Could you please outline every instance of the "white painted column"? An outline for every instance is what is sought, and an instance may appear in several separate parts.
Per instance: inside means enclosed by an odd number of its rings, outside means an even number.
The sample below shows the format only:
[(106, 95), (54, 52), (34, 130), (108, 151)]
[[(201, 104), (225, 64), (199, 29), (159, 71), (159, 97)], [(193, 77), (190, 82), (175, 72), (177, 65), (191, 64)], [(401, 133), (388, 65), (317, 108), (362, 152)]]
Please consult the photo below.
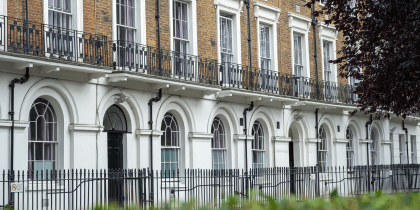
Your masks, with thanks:
[(369, 165), (370, 163), (371, 155), (369, 149), (370, 151), (370, 145), (372, 142), (372, 140), (361, 139), (359, 140), (360, 148), (361, 153), (359, 153), (359, 157), (358, 157), (360, 161), (359, 162), (360, 165), (367, 165), (367, 150), (369, 153)]
[[(317, 139), (308, 139), (306, 140), (308, 151), (308, 157), (307, 155), (308, 160), (307, 165), (304, 166), (316, 166), (317, 162), (318, 162), (317, 158)], [(321, 141), (319, 140), (318, 140), (319, 143)]]
[(419, 152), (420, 144), (419, 146), (420, 142), (420, 121), (419, 124), (418, 122), (415, 131), (416, 129), (416, 146), (415, 150), (416, 148), (417, 160), (417, 164), (419, 164), (420, 162), (420, 156)]
[[(27, 129), (25, 129), (29, 127), (29, 122), (15, 121), (14, 134), (14, 150), (13, 148), (14, 153), (13, 157), (14, 161), (14, 170), (28, 170), (28, 136)], [(10, 132), (12, 124), (12, 121), (0, 121), (0, 134), (1, 138), (0, 155), (0, 171), (6, 170), (6, 171), (10, 169), (11, 153), (11, 139)]]
[(273, 136), (272, 139), (274, 147), (274, 166), (277, 167), (289, 167), (289, 142), (291, 142), (291, 139), (289, 138), (277, 136)]
[[(101, 132), (103, 128), (102, 126), (92, 125), (70, 125), (69, 129), (71, 133), (71, 141), (70, 146), (71, 144), (70, 155), (71, 159), (70, 164), (71, 169), (97, 169), (97, 164), (100, 159), (105, 158), (99, 156), (100, 148), (103, 148), (103, 144), (105, 144), (105, 148), (107, 143), (101, 142), (97, 142), (96, 136), (98, 132)], [(100, 146), (96, 143), (101, 144)], [(98, 165), (100, 169), (101, 167)]]
[(382, 154), (380, 160), (379, 160), (380, 162), (378, 163), (386, 165), (391, 164), (391, 141), (389, 140), (382, 140), (381, 142), (381, 146), (383, 150), (382, 149)]
[[(245, 169), (245, 137), (247, 137), (243, 134), (235, 134), (233, 137), (234, 141), (237, 141), (237, 148), (235, 148), (236, 150), (237, 157), (238, 170)], [(247, 145), (248, 149), (247, 154), (248, 164), (247, 168), (250, 169), (252, 166), (252, 142), (253, 136), (248, 136), (247, 138), (248, 140)]]
[(334, 166), (344, 167), (342, 166), (347, 166), (347, 158), (346, 145), (348, 142), (348, 140), (346, 139), (334, 139), (333, 144), (335, 146), (336, 156), (336, 165)]
[[(137, 163), (137, 167), (141, 169), (144, 168), (150, 168), (151, 161), (150, 160), (150, 138), (151, 130), (136, 130), (136, 136), (138, 141), (137, 156), (138, 160)], [(160, 147), (161, 149), (160, 140), (161, 136), (163, 133), (162, 131), (154, 130), (152, 140), (154, 148), (153, 149), (153, 157), (154, 163), (153, 161), (154, 166), (153, 169), (156, 170), (160, 170), (161, 168), (161, 152)], [(158, 149), (155, 148), (158, 147)]]
[(189, 137), (191, 145), (192, 150), (191, 155), (191, 167), (195, 169), (212, 169), (212, 154), (211, 139), (213, 138), (213, 134), (209, 133), (191, 133), (193, 132), (189, 133)]

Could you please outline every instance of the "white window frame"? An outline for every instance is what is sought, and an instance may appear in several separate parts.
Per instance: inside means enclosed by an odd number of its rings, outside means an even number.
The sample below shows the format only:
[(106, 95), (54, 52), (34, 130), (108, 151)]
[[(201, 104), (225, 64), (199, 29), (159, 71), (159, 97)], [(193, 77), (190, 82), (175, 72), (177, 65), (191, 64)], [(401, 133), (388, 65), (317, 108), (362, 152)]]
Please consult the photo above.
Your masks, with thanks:
[(233, 50), (232, 55), (233, 53), (232, 63), (241, 64), (241, 42), (240, 17), (242, 11), (243, 1), (231, 0), (215, 0), (214, 5), (216, 8), (217, 35), (217, 50), (218, 62), (221, 63), (220, 36), (220, 18), (222, 14), (232, 15), (232, 24)]
[[(324, 42), (328, 42), (330, 45), (330, 60), (335, 60), (336, 58), (336, 50), (337, 46), (336, 45), (337, 37), (337, 33), (335, 27), (331, 25), (326, 25), (325, 23), (321, 22), (320, 22), (318, 27), (321, 46), (321, 50), (322, 62), (321, 67), (322, 65), (322, 76), (323, 80), (325, 80), (324, 75), (325, 77), (325, 71), (324, 73), (325, 68), (324, 61), (324, 53), (323, 46)], [(337, 82), (338, 75), (337, 72), (337, 65), (331, 63), (330, 65), (331, 77), (330, 82)]]
[(253, 1), (254, 9), (254, 16), (256, 20), (256, 24), (258, 45), (258, 67), (261, 68), (261, 45), (260, 28), (261, 24), (269, 27), (269, 31), (270, 53), (271, 62), (270, 66), (270, 70), (274, 72), (278, 72), (277, 39), (277, 29), (278, 19), (280, 16), (281, 9), (276, 7), (265, 4), (257, 1)]
[[(355, 138), (355, 133), (351, 127), (347, 127), (346, 132), (346, 139), (348, 140), (348, 144), (351, 146), (351, 150), (349, 150), (349, 146), (348, 148), (346, 143), (346, 159), (347, 163), (351, 162), (351, 165), (347, 164), (348, 168), (350, 165), (350, 167), (355, 166), (356, 161), (355, 160)], [(347, 129), (350, 130), (351, 134), (351, 139), (347, 134)], [(349, 159), (348, 155), (350, 152), (351, 156)]]
[(3, 9), (1, 10), (0, 11), (0, 15), (8, 16), (7, 15), (7, 0), (0, 0), (0, 4)]
[(173, 22), (173, 5), (174, 1), (182, 2), (187, 3), (187, 7), (188, 33), (188, 41), (189, 43), (187, 49), (187, 54), (197, 56), (198, 54), (197, 37), (197, 11), (196, 0), (168, 0), (169, 10), (169, 22), (170, 32), (169, 30), (170, 36), (170, 48), (173, 52), (174, 50), (174, 38), (173, 33), (174, 29)]
[[(226, 136), (227, 138), (226, 132), (226, 128), (223, 122), (219, 117), (215, 117), (213, 120), (212, 125), (212, 129), (213, 131), (215, 121), (219, 121), (217, 122), (221, 124), (222, 130), (218, 130), (219, 132), (219, 139), (221, 135), (223, 137), (224, 145), (224, 147), (217, 147), (219, 148), (214, 147), (214, 145), (211, 145), (212, 151), (212, 169), (216, 169), (213, 166), (218, 165), (218, 167), (217, 169), (220, 169), (220, 165), (222, 164), (224, 165), (224, 169), (227, 169), (228, 168), (227, 163), (228, 162), (227, 159), (228, 158), (227, 151), (227, 141)], [(221, 152), (223, 156), (223, 161), (218, 160), (215, 164), (214, 159), (214, 153), (218, 153)], [(211, 134), (213, 135), (212, 142), (213, 144), (215, 143), (214, 140), (214, 133)]]
[[(302, 48), (303, 56), (303, 68), (302, 75), (300, 76), (306, 77), (310, 77), (310, 72), (309, 51), (309, 42), (308, 38), (310, 31), (311, 23), (311, 19), (307, 17), (290, 12), (288, 12), (289, 25), (289, 29), (291, 38), (291, 52), (294, 52), (294, 34), (298, 34), (302, 36), (302, 40), (303, 44), (302, 43), (303, 50)], [(294, 72), (294, 53), (291, 53), (292, 63), (291, 61), (291, 66)]]
[[(230, 27), (231, 31), (228, 32), (228, 36), (231, 41), (230, 43), (232, 46), (231, 52), (222, 52), (222, 49), (221, 50), (220, 48), (221, 58), (221, 62), (219, 62), (224, 64), (222, 53), (223, 54), (227, 54), (225, 55), (231, 58), (226, 60), (230, 60), (231, 61), (226, 63), (232, 63), (233, 61), (234, 53), (234, 49), (233, 51), (234, 46), (233, 41), (234, 43), (233, 36), (233, 20), (230, 15), (228, 15), (222, 14), (219, 19), (219, 22), (222, 21), (222, 23), (224, 22), (228, 23), (229, 21), (231, 26)], [(220, 30), (221, 37), (223, 36), (223, 33), (221, 33), (223, 30), (222, 28), (218, 29)], [(219, 40), (222, 42), (222, 39)], [(221, 46), (220, 44), (221, 48), (222, 48), (222, 44)], [(222, 26), (224, 24), (221, 24), (221, 25)], [(228, 47), (227, 50), (229, 50)]]
[[(83, 0), (70, 0), (71, 8), (71, 12), (70, 12), (72, 17), (71, 28), (72, 30), (83, 31)], [(49, 24), (49, 9), (48, 5), (49, 1), (48, 0), (44, 0), (43, 3), (43, 20), (44, 24)]]
[[(262, 148), (253, 148), (253, 147), (255, 140), (255, 135), (253, 136), (251, 149), (252, 151), (252, 159), (251, 164), (252, 162), (252, 168), (256, 169), (259, 168), (264, 168), (266, 165), (267, 164), (266, 157), (265, 143), (266, 133), (264, 129), (263, 124), (259, 121), (261, 120), (255, 120), (252, 126), (252, 133), (254, 133), (255, 132), (254, 127), (255, 124), (259, 124), (258, 125), (257, 131), (258, 130), (261, 128), (262, 132), (262, 136), (259, 137), (262, 138), (258, 140), (262, 142)], [(262, 163), (256, 162), (258, 163), (254, 163), (254, 152), (256, 152), (256, 154), (261, 154), (262, 156)], [(257, 166), (259, 167), (254, 167)]]
[[(380, 145), (379, 142), (380, 142), (379, 138), (379, 134), (377, 130), (378, 129), (371, 129), (369, 136), (370, 140), (372, 140), (372, 142), (370, 145), (369, 154), (370, 152), (370, 160), (369, 160), (372, 165), (378, 165), (380, 164), (379, 157), (379, 153), (378, 153)], [(372, 134), (374, 134), (375, 139), (372, 139)], [(375, 146), (372, 146), (373, 145)]]
[(391, 164), (395, 164), (394, 161), (395, 163), (394, 156), (394, 146), (395, 148), (394, 144), (395, 146), (394, 142), (393, 133), (390, 133), (390, 137), (391, 145), (390, 144), (391, 152), (390, 150), (391, 158)]
[[(35, 174), (36, 172), (35, 167), (36, 163), (42, 163), (43, 167), (39, 172), (39, 174), (41, 170), (45, 172), (46, 169), (44, 164), (49, 161), (52, 164), (50, 170), (57, 170), (60, 164), (59, 159), (60, 154), (59, 141), (59, 123), (57, 112), (57, 110), (52, 103), (48, 100), (44, 98), (38, 98), (32, 103), (29, 114), (28, 119), (30, 123), (28, 130), (29, 133), (32, 129), (31, 125), (34, 125), (35, 130), (34, 137), (36, 138), (38, 137), (37, 132), (39, 131), (38, 127), (37, 120), (40, 117), (44, 118), (45, 130), (48, 124), (53, 124), (52, 133), (53, 135), (49, 137), (54, 139), (47, 141), (44, 138), (44, 142), (37, 139), (30, 139), (28, 134), (28, 143), (33, 144), (34, 159), (31, 159), (28, 154), (28, 163), (27, 167), (29, 168), (29, 164), (32, 162), (33, 163), (32, 170)], [(45, 160), (45, 145), (51, 145), (51, 149), (55, 151), (51, 156), (52, 160)], [(36, 144), (42, 144), (42, 160), (36, 160)], [(53, 121), (45, 122), (45, 116), (46, 112), (52, 113)], [(35, 104), (43, 104), (46, 108), (43, 113), (39, 113), (40, 110), (36, 108)], [(37, 116), (35, 121), (31, 121), (31, 113), (34, 109)], [(48, 135), (47, 131), (45, 131), (45, 135)]]
[(411, 160), (412, 162), (411, 163), (413, 164), (417, 164), (417, 147), (416, 136), (413, 135), (412, 134), (410, 139), (411, 141), (410, 147), (411, 145), (411, 156), (412, 160)]
[(404, 135), (399, 135), (399, 152), (400, 164), (403, 164), (404, 153), (403, 150), (405, 140), (404, 139)]
[[(180, 170), (182, 162), (181, 157), (181, 136), (181, 127), (177, 118), (173, 113), (169, 112), (167, 112), (163, 117), (161, 126), (165, 124), (162, 123), (164, 122), (166, 117), (168, 114), (172, 115), (171, 118), (172, 118), (171, 123), (173, 123), (172, 121), (173, 119), (175, 123), (176, 121), (176, 124), (178, 131), (175, 132), (178, 133), (177, 138), (177, 145), (173, 146), (162, 146), (161, 144), (161, 153), (165, 150), (175, 150), (177, 153), (177, 162), (165, 162), (165, 161), (161, 159), (161, 164), (169, 164), (176, 163), (177, 165), (177, 169), (175, 170)], [(166, 130), (161, 132), (163, 132), (161, 138), (165, 138), (166, 133)], [(170, 177), (173, 177), (173, 172), (171, 173), (170, 171)], [(171, 128), (171, 136), (174, 131), (173, 132)], [(163, 171), (161, 167), (162, 173)], [(172, 167), (173, 166), (169, 167), (172, 168)]]
[[(134, 37), (135, 43), (146, 45), (146, 6), (145, 1), (147, 0), (133, 0), (135, 5), (135, 12), (136, 10), (135, 17), (135, 25), (134, 27), (136, 30)], [(112, 0), (112, 40), (114, 41), (118, 39), (117, 32), (117, 24), (116, 9), (117, 11), (116, 4), (116, 0)]]
[[(324, 124), (319, 127), (318, 133), (319, 139), (317, 143), (318, 145), (319, 143), (318, 149), (319, 147), (319, 158), (318, 162), (320, 167), (325, 167), (329, 165), (328, 156), (328, 151), (329, 143), (328, 145), (329, 140), (327, 131)], [(325, 134), (325, 138), (326, 139), (322, 138), (321, 132), (319, 131), (323, 130)], [(322, 154), (325, 154), (325, 159), (323, 159)], [(321, 164), (324, 163), (324, 165)], [(324, 148), (323, 146), (324, 144)]]

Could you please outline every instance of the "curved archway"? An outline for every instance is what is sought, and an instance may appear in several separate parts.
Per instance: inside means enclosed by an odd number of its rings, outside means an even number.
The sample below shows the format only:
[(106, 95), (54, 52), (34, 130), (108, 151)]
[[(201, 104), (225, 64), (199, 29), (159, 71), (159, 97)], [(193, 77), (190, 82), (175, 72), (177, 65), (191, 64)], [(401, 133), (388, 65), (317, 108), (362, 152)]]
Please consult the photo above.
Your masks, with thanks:
[(237, 143), (233, 139), (234, 134), (238, 134), (239, 130), (239, 125), (235, 117), (232, 109), (225, 105), (216, 106), (218, 110), (213, 110), (211, 114), (212, 119), (209, 123), (208, 132), (214, 134), (212, 130), (213, 128), (213, 122), (217, 117), (224, 126), (226, 147), (225, 158), (226, 168), (233, 168), (237, 167), (238, 163), (237, 158), (235, 158), (237, 154)]
[[(190, 166), (190, 141), (188, 141), (188, 135), (191, 131), (191, 122), (188, 114), (183, 107), (178, 104), (180, 103), (170, 102), (168, 105), (165, 101), (161, 107), (158, 112), (158, 117), (155, 124), (160, 131), (165, 124), (164, 120), (169, 114), (175, 119), (178, 127), (178, 139), (179, 139), (177, 148), (178, 152), (178, 165), (177, 165), (180, 170), (184, 169)], [(162, 156), (160, 162), (163, 162)]]
[(303, 137), (302, 138), (303, 134), (301, 127), (298, 123), (299, 122), (293, 121), (295, 122), (292, 122), (289, 128), (288, 135), (291, 139), (288, 146), (289, 146), (289, 167), (299, 167), (303, 165), (304, 165), (302, 156), (301, 146)]
[(227, 161), (227, 149), (226, 134), (225, 127), (222, 121), (219, 117), (215, 117), (213, 121), (212, 126), (211, 133), (213, 134), (213, 138), (211, 139), (212, 155), (212, 168), (215, 169), (226, 169)]
[(30, 125), (28, 131), (28, 171), (34, 173), (37, 171), (53, 170), (57, 169), (58, 151), (58, 144), (57, 133), (58, 123), (57, 116), (55, 110), (53, 106), (49, 101), (44, 98), (37, 98), (33, 103), (31, 107), (29, 115), (29, 119)]
[(347, 167), (353, 167), (355, 164), (355, 142), (356, 135), (354, 131), (353, 132), (354, 128), (350, 125), (346, 128), (346, 140), (348, 141), (346, 144), (346, 159)]
[(318, 160), (320, 167), (326, 167), (328, 163), (329, 162), (327, 158), (328, 154), (328, 148), (329, 148), (327, 132), (326, 132), (324, 124), (319, 127), (319, 132), (318, 136), (320, 140), (318, 147), (319, 155), (318, 154), (319, 160)]
[(369, 135), (370, 135), (370, 140), (372, 140), (372, 142), (370, 146), (370, 161), (372, 165), (376, 165), (380, 164), (379, 161), (378, 156), (379, 158), (379, 151), (380, 147), (379, 140), (379, 135), (378, 131), (376, 127), (373, 127)]
[(260, 121), (256, 120), (253, 125), (252, 128), (251, 135), (255, 136), (252, 140), (252, 168), (262, 168), (264, 167), (265, 145), (265, 135), (263, 127)]
[(165, 113), (165, 114), (161, 124), (161, 131), (163, 131), (163, 135), (161, 137), (161, 170), (167, 172), (166, 176), (169, 177), (179, 169), (180, 138), (179, 137), (180, 129), (178, 121), (176, 117), (170, 112)]
[(128, 129), (127, 120), (123, 110), (117, 105), (113, 104), (106, 111), (103, 117), (104, 132), (108, 133), (107, 134), (107, 143), (108, 165), (108, 169), (120, 169), (124, 168), (124, 153), (123, 142), (126, 138), (125, 133), (126, 135)]
[[(60, 104), (60, 107), (65, 107), (68, 111), (64, 114), (69, 116), (69, 124), (78, 124), (78, 112), (76, 104), (74, 99), (72, 95), (68, 89), (63, 85), (59, 83), (52, 79), (44, 79), (46, 80), (41, 80), (32, 85), (31, 87), (25, 95), (24, 99), (23, 99), (19, 113), (19, 121), (26, 121), (26, 117), (29, 112), (32, 103), (38, 98), (43, 97), (49, 100), (53, 99), (52, 100), (53, 105), (57, 107), (58, 103)], [(57, 101), (57, 105), (53, 104)]]

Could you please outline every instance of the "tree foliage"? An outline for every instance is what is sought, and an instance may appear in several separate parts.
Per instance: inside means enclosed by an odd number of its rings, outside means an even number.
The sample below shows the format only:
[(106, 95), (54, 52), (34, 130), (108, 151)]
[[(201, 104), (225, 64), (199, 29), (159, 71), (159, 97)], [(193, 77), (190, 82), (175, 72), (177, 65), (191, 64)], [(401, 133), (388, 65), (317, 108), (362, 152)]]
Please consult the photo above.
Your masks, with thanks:
[[(382, 116), (389, 117), (389, 112), (404, 117), (419, 112), (420, 103), (420, 0), (324, 0), (325, 7), (320, 10), (314, 12), (315, 17), (325, 13), (329, 18), (325, 24), (332, 24), (344, 37), (342, 49), (338, 50), (337, 60), (329, 61), (338, 65), (340, 77), (353, 77), (359, 81), (355, 92), (358, 96), (358, 108), (366, 113), (376, 113), (378, 118)], [(319, 0), (309, 0), (308, 7), (318, 4)]]

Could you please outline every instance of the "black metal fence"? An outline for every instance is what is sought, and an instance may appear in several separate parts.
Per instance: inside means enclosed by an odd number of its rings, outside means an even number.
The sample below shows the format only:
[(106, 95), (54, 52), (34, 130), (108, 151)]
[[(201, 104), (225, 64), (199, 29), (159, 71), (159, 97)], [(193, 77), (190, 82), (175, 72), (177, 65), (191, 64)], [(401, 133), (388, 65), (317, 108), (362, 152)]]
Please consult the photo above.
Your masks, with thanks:
[(285, 168), (280, 167), (274, 168), (252, 169), (247, 173), (242, 170), (235, 169), (223, 170), (210, 170), (192, 169), (173, 171), (150, 171), (146, 169), (104, 170), (65, 170), (28, 172), (22, 171), (7, 172), (3, 171), (0, 181), (0, 206), (12, 205), (16, 209), (92, 209), (96, 206), (102, 205), (107, 206), (113, 201), (121, 206), (136, 205), (142, 207), (146, 207), (152, 204), (159, 206), (165, 205), (180, 206), (182, 202), (192, 202), (197, 207), (203, 206), (218, 207), (231, 196), (238, 196), (242, 204), (247, 199), (265, 202), (268, 195), (276, 199), (289, 198), (293, 195), (294, 199), (300, 200), (318, 197), (327, 197), (334, 189), (342, 196), (358, 196), (362, 194), (381, 190), (386, 193), (418, 191), (420, 186), (420, 165), (401, 165), (359, 166), (347, 168), (341, 167), (333, 167), (319, 168), (315, 167)]

